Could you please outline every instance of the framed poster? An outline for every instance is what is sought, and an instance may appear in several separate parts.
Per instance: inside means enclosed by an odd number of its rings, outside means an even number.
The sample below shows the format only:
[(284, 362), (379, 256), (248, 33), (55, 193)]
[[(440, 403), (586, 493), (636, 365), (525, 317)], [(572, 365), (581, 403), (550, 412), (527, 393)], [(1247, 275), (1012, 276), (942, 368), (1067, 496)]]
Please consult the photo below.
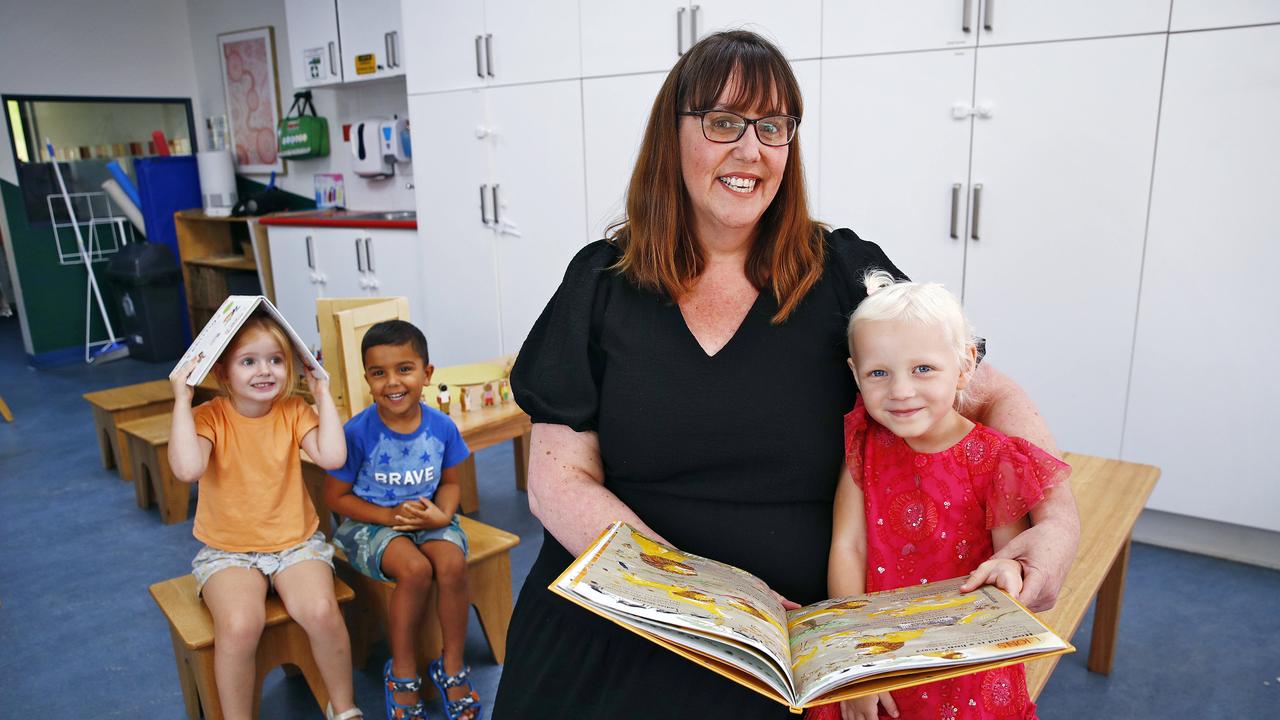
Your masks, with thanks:
[(218, 35), (219, 50), (230, 134), (230, 147), (233, 151), (238, 172), (248, 174), (285, 173), (284, 160), (278, 156), (276, 130), (280, 115), (279, 90), (273, 30), (270, 26), (226, 33)]

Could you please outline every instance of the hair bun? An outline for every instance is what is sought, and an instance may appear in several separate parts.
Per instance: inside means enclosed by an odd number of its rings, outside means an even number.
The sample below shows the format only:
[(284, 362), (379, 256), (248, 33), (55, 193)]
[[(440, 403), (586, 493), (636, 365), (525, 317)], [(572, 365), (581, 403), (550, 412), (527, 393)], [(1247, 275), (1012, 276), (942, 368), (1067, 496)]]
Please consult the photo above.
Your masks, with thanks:
[(897, 281), (891, 274), (884, 270), (870, 270), (864, 277), (863, 281), (866, 288), (867, 295), (870, 296), (883, 289), (894, 285)]

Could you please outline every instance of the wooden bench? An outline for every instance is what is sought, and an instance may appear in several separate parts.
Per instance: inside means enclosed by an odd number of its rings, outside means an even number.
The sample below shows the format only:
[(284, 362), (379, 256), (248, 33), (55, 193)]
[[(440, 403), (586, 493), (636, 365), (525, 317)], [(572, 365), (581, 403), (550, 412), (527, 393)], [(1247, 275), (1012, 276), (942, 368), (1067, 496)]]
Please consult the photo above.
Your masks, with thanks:
[[(1087, 667), (1091, 671), (1108, 675), (1113, 664), (1132, 528), (1160, 474), (1156, 467), (1066, 452), (1065, 459), (1072, 467), (1071, 487), (1080, 515), (1081, 529), (1079, 550), (1054, 607), (1037, 616), (1060, 636), (1070, 641), (1096, 595), (1096, 605)], [(1061, 656), (1026, 663), (1029, 695), (1035, 700), (1043, 689)]]
[[(516, 535), (461, 515), (460, 522), (468, 537), (468, 586), (470, 603), (475, 609), (485, 636), (497, 663), (504, 663), (507, 632), (513, 608), (513, 597), (509, 551), (521, 542)], [(335, 560), (339, 575), (356, 590), (356, 602), (349, 627), (352, 637), (353, 665), (366, 665), (373, 643), (383, 635), (389, 618), (389, 602), (396, 583), (375, 580), (361, 574), (349, 565), (341, 550), (337, 550)], [(434, 586), (424, 612), (423, 636), (417, 646), (419, 668), (424, 668), (441, 653), (442, 643), (438, 619)], [(306, 462), (304, 453), (304, 478), (320, 517), (320, 530), (332, 539), (334, 516), (323, 500), (324, 472), (312, 463)]]
[[(213, 620), (206, 606), (196, 594), (194, 576), (189, 574), (152, 585), (148, 590), (168, 621), (178, 676), (188, 717), (197, 720), (203, 715), (206, 720), (219, 720), (223, 717), (214, 674), (214, 653)], [(291, 619), (278, 596), (272, 593), (267, 595), (265, 626), (257, 648), (253, 716), (258, 718), (263, 680), (268, 672), (277, 666), (294, 667), (303, 675), (321, 711), (329, 703), (329, 694), (313, 658), (305, 631)], [(350, 586), (335, 577), (335, 594), (340, 604), (350, 602), (356, 595)]]
[(192, 485), (177, 480), (170, 469), (167, 453), (172, 414), (167, 413), (121, 423), (118, 428), (125, 439), (131, 464), (137, 506), (145, 509), (154, 504), (158, 505), (162, 523), (173, 524), (187, 520)]
[(87, 393), (82, 397), (90, 403), (103, 467), (108, 468), (117, 467), (121, 479), (125, 481), (132, 479), (132, 466), (127, 443), (118, 426), (129, 421), (171, 412), (174, 399), (168, 380), (158, 380)]

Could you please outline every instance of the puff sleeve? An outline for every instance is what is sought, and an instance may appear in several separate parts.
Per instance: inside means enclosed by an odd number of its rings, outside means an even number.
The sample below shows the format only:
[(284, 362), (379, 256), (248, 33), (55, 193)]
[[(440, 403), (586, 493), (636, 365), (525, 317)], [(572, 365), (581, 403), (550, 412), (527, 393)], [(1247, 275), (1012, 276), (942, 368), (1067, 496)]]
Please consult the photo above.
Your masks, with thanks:
[(1025, 439), (1006, 437), (984, 427), (985, 432), (972, 435), (961, 444), (975, 482), (975, 488), (986, 507), (985, 520), (988, 529), (1007, 524), (1020, 518), (1041, 501), (1048, 489), (1069, 479), (1071, 467)]
[(602, 240), (586, 245), (570, 262), (562, 282), (534, 325), (523, 345), (511, 373), (511, 382), (517, 404), (528, 414), (534, 423), (563, 424), (578, 432), (596, 429), (599, 400), (599, 388), (605, 362), (599, 344), (600, 327), (612, 282), (622, 281), (611, 268), (620, 255), (617, 247), (608, 241)]

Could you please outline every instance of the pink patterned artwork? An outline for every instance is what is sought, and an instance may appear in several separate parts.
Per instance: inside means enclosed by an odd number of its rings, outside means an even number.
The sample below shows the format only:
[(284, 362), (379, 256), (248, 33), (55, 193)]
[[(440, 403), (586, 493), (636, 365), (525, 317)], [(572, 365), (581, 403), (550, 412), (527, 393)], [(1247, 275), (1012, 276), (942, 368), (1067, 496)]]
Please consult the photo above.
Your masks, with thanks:
[(241, 173), (264, 173), (283, 170), (283, 162), (277, 153), (276, 127), (279, 116), (277, 82), (275, 72), (274, 46), (271, 27), (219, 35), (219, 39), (229, 122), (237, 167)]

